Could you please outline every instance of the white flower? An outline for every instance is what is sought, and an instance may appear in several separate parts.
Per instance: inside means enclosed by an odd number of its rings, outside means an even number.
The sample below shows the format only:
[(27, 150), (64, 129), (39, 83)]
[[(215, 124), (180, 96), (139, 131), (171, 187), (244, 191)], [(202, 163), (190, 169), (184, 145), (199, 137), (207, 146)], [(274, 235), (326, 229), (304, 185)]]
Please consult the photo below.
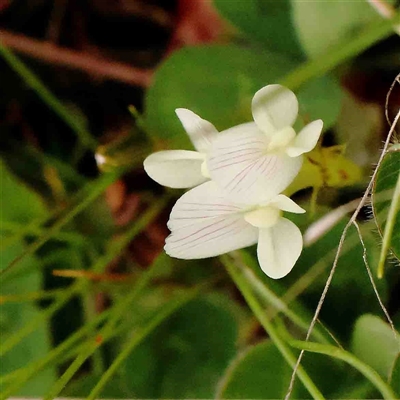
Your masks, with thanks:
[(302, 154), (308, 152), (314, 148), (320, 136), (323, 124), (321, 120), (315, 120), (304, 127), (297, 135), (292, 126), (296, 120), (298, 112), (298, 102), (294, 93), (283, 86), (274, 84), (260, 89), (254, 96), (252, 102), (252, 111), (254, 122), (239, 125), (222, 132), (218, 136), (213, 142), (207, 161), (208, 170), (211, 177), (224, 191), (227, 196), (241, 203), (253, 204), (267, 201), (281, 192), (289, 185), (298, 173), (302, 164)]
[(189, 110), (180, 108), (175, 111), (187, 133), (197, 151), (177, 150), (167, 150), (154, 153), (147, 157), (144, 162), (144, 168), (146, 172), (150, 177), (161, 185), (173, 188), (191, 188), (209, 180), (209, 177), (206, 165), (206, 156), (214, 136), (218, 133), (215, 127), (209, 122), (201, 118)]
[(183, 259), (197, 259), (211, 257), (252, 245), (258, 242), (257, 252), (260, 265), (263, 271), (271, 278), (278, 279), (286, 275), (291, 271), (301, 252), (303, 243), (301, 232), (295, 224), (281, 216), (283, 210), (295, 213), (301, 213), (306, 212), (289, 198), (283, 195), (278, 195), (268, 202), (251, 207), (228, 200), (214, 182), (209, 181), (185, 193), (177, 202), (172, 210), (168, 224), (171, 234), (166, 241), (165, 250), (170, 256)]

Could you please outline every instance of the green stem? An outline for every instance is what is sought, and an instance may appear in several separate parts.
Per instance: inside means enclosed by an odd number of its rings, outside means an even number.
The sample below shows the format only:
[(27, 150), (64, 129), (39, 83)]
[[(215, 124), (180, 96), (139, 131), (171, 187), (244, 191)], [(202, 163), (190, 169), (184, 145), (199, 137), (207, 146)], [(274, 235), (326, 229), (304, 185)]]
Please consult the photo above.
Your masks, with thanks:
[(158, 202), (151, 207), (141, 216), (139, 220), (135, 221), (132, 226), (118, 241), (114, 242), (112, 246), (109, 250), (103, 257), (99, 258), (93, 266), (91, 270), (94, 272), (102, 272), (105, 266), (115, 259), (116, 256), (121, 253), (124, 248), (131, 242), (133, 238), (145, 228), (162, 210), (166, 205), (169, 200), (169, 196), (166, 196), (158, 201)]
[[(51, 362), (53, 367), (57, 367), (67, 362), (76, 357), (87, 348), (87, 341), (79, 341), (87, 336), (89, 331), (95, 331), (97, 334), (96, 328), (111, 315), (113, 308), (111, 308), (98, 315), (74, 333), (57, 347), (47, 354), (44, 358), (37, 360), (26, 366), (2, 376), (0, 376), (0, 387), (12, 381), (16, 381), (16, 386), (11, 389), (9, 393), (14, 393), (21, 385), (20, 380), (23, 379), (22, 384), (45, 368)], [(130, 321), (124, 321), (121, 325), (114, 329), (113, 334), (107, 339), (110, 340), (118, 336), (134, 327), (134, 322)]]
[(0, 40), (0, 54), (9, 65), (42, 100), (52, 110), (66, 123), (77, 136), (83, 145), (88, 149), (95, 151), (97, 147), (97, 142), (86, 129), (83, 124), (83, 123), (76, 119), (68, 110), (51, 92), (35, 74), (11, 51), (3, 45)]
[[(144, 213), (139, 220), (134, 223), (131, 229), (127, 231), (113, 247), (109, 251), (105, 256), (99, 259), (97, 263), (92, 267), (92, 271), (101, 272), (130, 242), (138, 233), (140, 233), (163, 208), (167, 202), (169, 198), (162, 198), (159, 202), (155, 204)], [(66, 295), (60, 295), (59, 299), (42, 314), (42, 318), (37, 319), (32, 323), (27, 324), (24, 329), (20, 330), (18, 334), (12, 337), (7, 341), (2, 344), (0, 355), (5, 353), (18, 343), (26, 336), (36, 329), (36, 328), (44, 319), (49, 318), (74, 294), (84, 288), (89, 283), (84, 280), (75, 283), (68, 291)], [(135, 289), (131, 292), (132, 300), (138, 295), (149, 282), (153, 275), (155, 270), (157, 270), (159, 263), (155, 261), (154, 268), (149, 268), (141, 277), (135, 286)], [(7, 395), (11, 394), (30, 378), (34, 374), (40, 371), (45, 365), (39, 364), (39, 367), (23, 375), (19, 381), (7, 391)], [(109, 324), (115, 325), (124, 311), (116, 311), (109, 320)], [(128, 295), (128, 305), (131, 297)], [(97, 344), (95, 344), (94, 351), (97, 347)]]
[[(131, 303), (142, 291), (148, 284), (163, 264), (164, 254), (162, 254), (146, 271), (142, 273), (139, 278), (130, 294), (111, 308), (94, 318), (73, 334), (56, 348), (51, 351), (41, 360), (36, 360), (29, 366), (23, 368), (17, 373), (9, 374), (10, 378), (15, 381), (14, 385), (8, 387), (1, 395), (0, 399), (6, 399), (11, 395), (15, 393), (31, 378), (42, 370), (49, 364), (55, 360), (61, 358), (70, 347), (74, 346), (72, 353), (74, 353), (77, 346), (77, 342), (89, 333), (93, 331), (97, 326), (107, 318), (115, 324)], [(103, 337), (104, 342), (115, 336), (117, 331), (115, 328), (107, 339)], [(86, 343), (81, 348), (81, 354), (89, 349)], [(6, 377), (0, 377), (0, 384), (6, 382)], [(98, 334), (102, 335), (101, 330)]]
[(385, 383), (377, 372), (368, 365), (361, 361), (351, 353), (334, 346), (316, 343), (293, 340), (289, 342), (292, 347), (303, 350), (315, 353), (324, 354), (344, 361), (356, 369), (368, 379), (380, 392), (385, 399), (395, 399), (396, 397), (390, 386)]
[(53, 314), (57, 311), (79, 291), (80, 291), (86, 282), (77, 282), (70, 287), (64, 291), (64, 293), (59, 295), (58, 299), (55, 300), (53, 304), (46, 309), (41, 315), (28, 323), (20, 330), (14, 335), (8, 338), (8, 340), (4, 340), (0, 349), (0, 357), (5, 355), (9, 351), (24, 338), (34, 331), (39, 326), (45, 321), (52, 317)]
[(30, 292), (18, 294), (14, 294), (0, 295), (0, 305), (6, 303), (16, 303), (30, 301), (34, 301), (48, 299), (56, 298), (64, 293), (65, 290), (63, 288), (61, 289), (43, 290), (39, 290), (34, 292)]
[[(297, 326), (307, 331), (309, 323), (292, 311), (290, 309), (287, 304), (270, 289), (268, 288), (266, 284), (257, 277), (251, 268), (250, 268), (245, 264), (254, 264), (254, 260), (244, 252), (239, 252), (236, 254), (240, 254), (240, 258), (236, 259), (236, 255), (234, 256), (236, 264), (240, 266), (248, 281), (256, 292), (278, 312), (282, 312), (288, 318)], [(314, 337), (323, 343), (328, 343), (328, 341), (324, 335), (319, 329), (315, 329), (313, 333)], [(245, 261), (245, 263), (240, 261), (242, 257)], [(271, 321), (273, 319), (270, 315)]]
[(74, 350), (77, 345), (76, 343), (107, 318), (108, 318), (111, 313), (112, 309), (109, 309), (96, 317), (96, 318), (90, 321), (81, 328), (75, 332), (58, 346), (49, 352), (46, 356), (39, 360), (36, 360), (29, 365), (0, 377), (0, 386), (11, 380), (17, 381), (14, 385), (9, 387), (6, 392), (2, 392), (2, 399), (8, 398), (8, 396), (14, 393), (31, 378), (45, 368), (49, 364), (54, 361), (64, 360), (63, 358), (70, 347), (74, 346)]
[[(279, 335), (273, 324), (266, 315), (262, 306), (258, 301), (252, 292), (251, 287), (243, 273), (232, 263), (228, 256), (224, 255), (221, 259), (226, 269), (245, 299), (250, 308), (257, 318), (269, 336), (290, 366), (293, 368), (296, 363), (296, 358)], [(298, 377), (314, 399), (324, 399), (322, 394), (303, 368), (299, 367), (297, 371)]]
[(384, 274), (384, 270), (385, 262), (390, 246), (393, 232), (396, 221), (396, 215), (400, 209), (400, 173), (399, 173), (395, 189), (393, 195), (390, 207), (388, 212), (386, 224), (384, 231), (383, 236), (382, 246), (378, 265), (377, 274), (378, 278), (382, 278)]
[[(1, 229), (10, 234), (21, 236), (35, 236), (39, 237), (44, 235), (47, 229), (37, 225), (37, 221), (35, 224), (24, 224), (13, 221), (1, 221)], [(74, 231), (75, 232), (58, 232), (53, 238), (58, 241), (67, 243), (72, 246), (81, 248), (86, 245), (85, 237), (78, 232)], [(2, 242), (0, 248), (4, 250)]]
[(199, 285), (199, 286), (189, 291), (178, 298), (171, 301), (160, 311), (156, 315), (152, 320), (135, 335), (130, 340), (116, 358), (108, 369), (102, 376), (90, 393), (87, 398), (89, 400), (93, 400), (99, 397), (103, 388), (125, 360), (140, 343), (158, 326), (176, 311), (191, 300), (197, 295), (199, 294), (204, 285)]
[(135, 286), (134, 290), (121, 300), (119, 304), (115, 307), (112, 315), (106, 324), (98, 333), (98, 337), (101, 337), (102, 341), (99, 344), (92, 340), (93, 341), (88, 342), (82, 353), (79, 354), (63, 374), (44, 397), (45, 400), (54, 398), (59, 394), (83, 364), (93, 353), (99, 346), (113, 337), (118, 323), (125, 315), (132, 303), (137, 297), (150, 277), (151, 277), (154, 271), (153, 270), (142, 283)]
[(24, 257), (33, 253), (36, 251), (59, 231), (64, 226), (93, 202), (96, 198), (100, 196), (108, 186), (112, 183), (122, 174), (123, 170), (118, 170), (104, 175), (91, 185), (89, 185), (90, 190), (86, 198), (85, 198), (68, 212), (65, 216), (57, 220), (51, 227), (47, 229), (46, 233), (37, 240), (27, 247), (25, 251), (16, 258), (5, 268), (1, 272), (1, 274), (5, 274), (15, 267)]
[[(96, 318), (96, 311), (95, 300), (92, 293), (86, 291), (81, 293), (81, 302), (83, 306), (84, 315), (85, 319), (85, 325), (89, 323)], [(96, 375), (101, 375), (105, 369), (105, 365), (101, 350), (98, 349), (92, 354), (93, 370)], [(93, 337), (96, 337), (96, 326), (92, 324), (93, 328), (87, 332), (87, 340), (93, 339)]]
[(282, 85), (286, 86), (294, 90), (298, 88), (303, 84), (313, 78), (320, 76), (349, 59), (356, 56), (377, 42), (393, 34), (393, 25), (399, 23), (400, 19), (400, 14), (396, 14), (392, 19), (386, 20), (380, 19), (372, 24), (361, 34), (352, 40), (334, 47), (324, 54), (312, 60), (305, 63), (288, 75), (281, 81)]

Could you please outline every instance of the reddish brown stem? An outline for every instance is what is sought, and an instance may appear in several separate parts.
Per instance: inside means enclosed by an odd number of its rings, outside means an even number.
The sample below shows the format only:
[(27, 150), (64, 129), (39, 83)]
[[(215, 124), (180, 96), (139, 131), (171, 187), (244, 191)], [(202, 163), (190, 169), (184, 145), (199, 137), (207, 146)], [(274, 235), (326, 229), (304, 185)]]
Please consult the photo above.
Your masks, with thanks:
[(0, 29), (0, 41), (3, 45), (23, 54), (33, 58), (39, 59), (45, 62), (83, 71), (92, 76), (106, 78), (123, 82), (132, 85), (146, 87), (150, 84), (152, 77), (153, 71), (149, 69), (139, 69), (126, 64), (107, 60), (103, 58), (91, 56), (82, 52), (69, 49), (55, 45), (51, 43), (34, 39), (8, 31)]

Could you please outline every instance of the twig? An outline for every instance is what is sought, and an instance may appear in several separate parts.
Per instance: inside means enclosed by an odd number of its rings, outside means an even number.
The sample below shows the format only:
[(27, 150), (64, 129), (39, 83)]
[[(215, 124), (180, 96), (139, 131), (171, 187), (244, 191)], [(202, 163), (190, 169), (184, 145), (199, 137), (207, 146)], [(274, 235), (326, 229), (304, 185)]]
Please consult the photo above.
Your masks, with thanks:
[[(306, 337), (305, 341), (308, 341), (317, 320), (335, 272), (341, 251), (343, 247), (347, 232), (351, 225), (355, 222), (360, 211), (367, 201), (370, 192), (374, 183), (377, 173), (388, 148), (396, 125), (400, 118), (400, 109), (395, 118), (388, 134), (382, 151), (376, 167), (372, 175), (371, 179), (365, 192), (361, 199), (359, 204), (346, 225), (343, 230), (333, 264), (319, 301), (308, 331)], [(284, 400), (289, 400), (295, 382), (297, 370), (300, 365), (304, 353), (304, 349), (302, 349), (293, 370), (288, 390)]]
[(13, 33), (6, 30), (0, 29), (0, 40), (5, 46), (30, 57), (49, 63), (83, 71), (91, 75), (119, 81), (132, 85), (146, 87), (150, 84), (153, 71), (149, 69), (139, 69), (126, 64), (108, 60), (103, 58), (91, 56), (85, 53), (58, 46), (51, 43), (30, 38), (23, 35)]
[(396, 82), (400, 84), (400, 73), (399, 73), (394, 80), (391, 85), (387, 94), (385, 104), (385, 117), (390, 127), (392, 123), (390, 120), (389, 115), (389, 103), (390, 97), (395, 86)]
[(374, 280), (368, 261), (367, 256), (367, 251), (359, 226), (356, 221), (353, 221), (354, 226), (356, 227), (361, 244), (363, 248), (363, 258), (365, 267), (375, 294), (378, 300), (380, 306), (388, 321), (390, 325), (396, 341), (398, 340), (396, 330), (393, 322), (388, 312), (381, 299)]

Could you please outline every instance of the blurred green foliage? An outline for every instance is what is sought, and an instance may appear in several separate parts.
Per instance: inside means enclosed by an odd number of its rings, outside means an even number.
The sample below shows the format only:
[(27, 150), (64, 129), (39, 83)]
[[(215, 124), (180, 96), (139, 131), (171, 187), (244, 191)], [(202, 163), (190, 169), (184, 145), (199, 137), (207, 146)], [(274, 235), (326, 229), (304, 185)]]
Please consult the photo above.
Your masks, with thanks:
[[(220, 41), (175, 50), (156, 65), (152, 83), (146, 90), (97, 78), (89, 82), (80, 75), (16, 57), (2, 46), (0, 72), (5, 87), (1, 101), (0, 226), (0, 290), (0, 398), (19, 395), (52, 398), (56, 396), (130, 398), (284, 398), (293, 370), (287, 361), (300, 353), (292, 341), (303, 340), (333, 263), (346, 220), (342, 217), (316, 235), (314, 242), (306, 247), (291, 274), (280, 281), (270, 281), (258, 268), (254, 247), (228, 257), (240, 273), (234, 274), (225, 259), (185, 261), (159, 256), (166, 231), (165, 226), (172, 195), (146, 179), (140, 164), (152, 148), (190, 149), (191, 145), (173, 110), (179, 107), (189, 108), (221, 130), (252, 120), (250, 103), (254, 92), (268, 84), (288, 81), (294, 86), (301, 105), (296, 129), (318, 117), (324, 120), (324, 136), (318, 147), (308, 155), (298, 178), (288, 190), (312, 215), (291, 217), (304, 231), (331, 211), (363, 194), (374, 159), (359, 167), (346, 153), (346, 145), (363, 147), (368, 140), (354, 140), (350, 132), (360, 132), (351, 122), (338, 143), (337, 122), (343, 114), (344, 96), (359, 97), (359, 92), (345, 82), (348, 76), (363, 75), (361, 59), (377, 81), (391, 82), (393, 77), (378, 59), (389, 54), (384, 41), (392, 29), (369, 3), (361, 1), (214, 1), (220, 17), (232, 24)], [(328, 356), (309, 352), (304, 359), (301, 377), (295, 383), (292, 398), (307, 398), (320, 392), (328, 398), (377, 398), (393, 391), (400, 395), (399, 339), (385, 321), (364, 262), (376, 277), (381, 242), (366, 207), (358, 218), (365, 249), (353, 227), (348, 232), (330, 288), (310, 341)], [(151, 22), (146, 26), (144, 19), (94, 1), (81, 9), (67, 8), (61, 45), (71, 47), (75, 43), (73, 23), (79, 14), (87, 18), (87, 40), (102, 56), (147, 66), (166, 50), (166, 40), (175, 32), (153, 22), (170, 9), (147, 8)], [(44, 0), (33, 3), (17, 0), (0, 12), (2, 28), (45, 39), (44, 25), (59, 2)], [(384, 232), (400, 166), (398, 150), (387, 152), (379, 169), (372, 198), (375, 219), (380, 232)], [(400, 321), (399, 270), (396, 263), (375, 286), (395, 323)], [(394, 255), (399, 257), (400, 224), (397, 210), (389, 245)], [(130, 103), (143, 112), (133, 120), (127, 108)], [(352, 355), (352, 364), (339, 358), (334, 351)], [(150, 32), (157, 33), (158, 42), (151, 44)], [(398, 50), (390, 48), (389, 53), (394, 60)], [(356, 87), (360, 92), (374, 90), (368, 87)], [(130, 34), (135, 23), (140, 31)], [(374, 130), (375, 137), (388, 133)], [(150, 40), (141, 46), (142, 36)], [(399, 112), (389, 103), (390, 112)], [(384, 96), (377, 103), (383, 107)]]

